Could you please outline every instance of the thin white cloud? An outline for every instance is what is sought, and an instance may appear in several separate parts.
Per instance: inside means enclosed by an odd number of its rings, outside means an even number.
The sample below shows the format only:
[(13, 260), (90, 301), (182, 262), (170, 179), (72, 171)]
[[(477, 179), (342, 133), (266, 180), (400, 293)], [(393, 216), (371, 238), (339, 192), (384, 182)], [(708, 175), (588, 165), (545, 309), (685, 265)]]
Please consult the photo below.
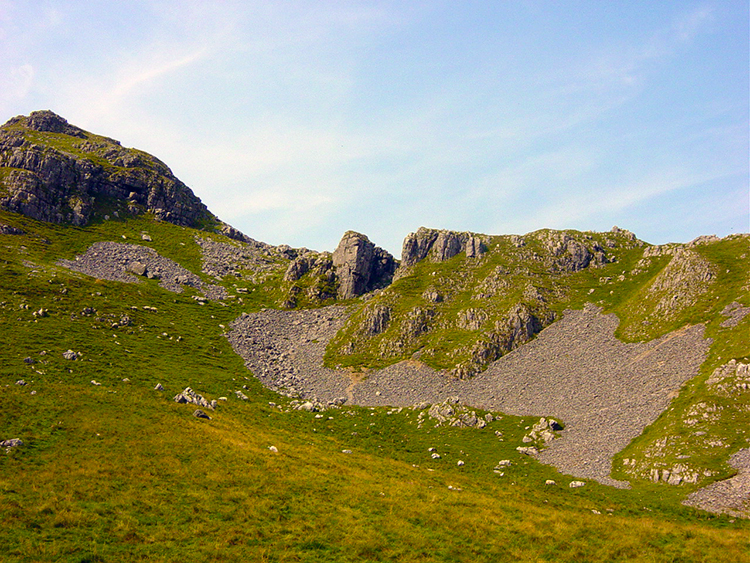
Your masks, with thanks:
[(670, 193), (691, 188), (703, 184), (725, 178), (725, 174), (698, 174), (684, 170), (662, 170), (649, 172), (646, 176), (636, 178), (623, 185), (608, 186), (596, 185), (555, 199), (528, 218), (528, 224), (559, 228), (565, 228), (598, 222), (597, 218), (621, 215), (623, 211), (643, 204)]
[[(95, 121), (105, 115), (122, 113), (123, 106), (130, 103), (130, 98), (153, 83), (169, 75), (192, 65), (200, 61), (205, 57), (207, 49), (200, 48), (186, 55), (180, 54), (159, 57), (154, 61), (142, 56), (136, 61), (126, 63), (112, 72), (110, 76), (101, 76), (94, 78), (90, 78), (82, 84), (75, 84), (67, 93), (68, 98), (79, 98), (83, 103), (79, 104), (82, 116), (89, 120)], [(144, 65), (144, 60), (150, 61)]]
[(15, 99), (20, 99), (26, 96), (29, 92), (33, 84), (35, 72), (33, 66), (29, 64), (25, 64), (12, 69), (10, 75), (10, 83), (5, 95)]

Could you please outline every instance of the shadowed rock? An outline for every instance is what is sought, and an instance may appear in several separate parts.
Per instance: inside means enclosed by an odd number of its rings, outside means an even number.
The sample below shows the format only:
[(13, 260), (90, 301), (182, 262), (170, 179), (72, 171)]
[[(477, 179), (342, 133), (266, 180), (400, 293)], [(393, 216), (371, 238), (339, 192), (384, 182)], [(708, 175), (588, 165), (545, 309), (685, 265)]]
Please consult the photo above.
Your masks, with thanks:
[(351, 231), (346, 231), (332, 257), (334, 266), (339, 281), (338, 296), (341, 300), (358, 296), (373, 290), (387, 286), (392, 280), (397, 264), (392, 255), (383, 249), (375, 246), (365, 235)]

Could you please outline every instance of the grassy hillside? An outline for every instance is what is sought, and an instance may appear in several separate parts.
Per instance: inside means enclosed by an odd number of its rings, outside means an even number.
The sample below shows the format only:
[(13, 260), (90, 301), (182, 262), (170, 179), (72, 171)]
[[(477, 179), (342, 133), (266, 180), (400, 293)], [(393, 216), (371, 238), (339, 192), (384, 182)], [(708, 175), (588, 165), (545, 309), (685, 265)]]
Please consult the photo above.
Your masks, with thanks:
[[(216, 280), (201, 273), (201, 253), (194, 236), (207, 234), (142, 217), (75, 228), (39, 223), (11, 213), (0, 213), (0, 222), (24, 229), (26, 235), (0, 235), (0, 386), (0, 440), (19, 437), (25, 444), (0, 455), (0, 552), (4, 561), (610, 561), (750, 561), (748, 522), (682, 507), (685, 488), (644, 482), (627, 491), (587, 482), (581, 489), (567, 486), (573, 479), (518, 453), (515, 448), (536, 419), (505, 416), (481, 430), (417, 425), (417, 410), (345, 407), (317, 414), (289, 409), (286, 402), (253, 380), (222, 334), (237, 315), (279, 305), (284, 296), (278, 283), (285, 267), (282, 260), (263, 283), (252, 284), (250, 271)], [(233, 298), (199, 305), (191, 289), (177, 295), (160, 288), (156, 279), (133, 284), (96, 280), (55, 265), (59, 258), (71, 258), (98, 240), (123, 241), (147, 245), (210, 281), (224, 285)], [(658, 256), (643, 274), (630, 275), (644, 251), (636, 247), (617, 251), (617, 262), (557, 279), (551, 276), (536, 285), (555, 313), (589, 299), (622, 311), (669, 260)], [(497, 239), (483, 264), (466, 264), (458, 257), (439, 265), (419, 264), (421, 274), (402, 279), (371, 301), (394, 298), (394, 309), (410, 310), (430, 287), (457, 298), (444, 301), (446, 319), (471, 302), (471, 292), (455, 281), (454, 270), (477, 271), (477, 279), (486, 280), (501, 262), (503, 240)], [(195, 406), (175, 404), (171, 398), (188, 385), (210, 400), (226, 397), (206, 421), (192, 417)], [(707, 365), (748, 354), (739, 332), (732, 328)], [(720, 254), (731, 263), (738, 249), (709, 246), (697, 250), (720, 265)], [(628, 278), (613, 294), (600, 277)], [(436, 362), (447, 357), (447, 349), (428, 343)], [(62, 357), (68, 348), (81, 354), (75, 361)], [(710, 334), (724, 334), (719, 327), (709, 324)], [(428, 449), (436, 448), (442, 458), (433, 460)], [(499, 460), (512, 462), (496, 474)], [(679, 401), (692, 402), (689, 388)], [(239, 389), (249, 398), (237, 399)]]
[[(661, 264), (657, 261), (649, 265), (635, 280), (624, 276), (642, 256), (644, 245), (627, 232), (593, 233), (542, 230), (522, 237), (506, 236), (485, 237), (486, 252), (479, 258), (468, 258), (463, 252), (443, 262), (422, 260), (388, 288), (359, 307), (346, 327), (330, 345), (326, 359), (329, 365), (379, 367), (414, 357), (439, 370), (457, 371), (461, 367), (474, 368), (463, 371), (470, 376), (501, 355), (503, 351), (486, 353), (492, 343), (503, 339), (519, 308), (538, 319), (537, 332), (568, 308), (580, 308), (589, 300), (609, 309), (636, 291), (643, 279), (652, 276)], [(389, 310), (389, 323), (383, 331), (368, 330), (368, 321), (376, 310)], [(567, 263), (574, 258), (564, 248), (571, 243), (587, 249), (593, 256), (590, 263)], [(611, 291), (610, 283), (614, 278), (616, 291)]]

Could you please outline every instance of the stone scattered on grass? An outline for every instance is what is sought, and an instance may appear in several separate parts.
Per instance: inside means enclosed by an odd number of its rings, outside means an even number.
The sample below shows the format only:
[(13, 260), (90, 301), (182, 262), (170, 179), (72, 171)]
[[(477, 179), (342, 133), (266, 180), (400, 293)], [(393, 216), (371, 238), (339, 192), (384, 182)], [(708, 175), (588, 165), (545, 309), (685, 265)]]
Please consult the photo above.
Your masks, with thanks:
[(0, 441), (0, 447), (8, 448), (8, 452), (11, 448), (23, 446), (24, 444), (22, 440), (17, 438), (7, 439), (9, 440)]
[(164, 388), (161, 383), (157, 383), (157, 384), (154, 389), (157, 391), (163, 391), (164, 389)]
[(63, 358), (69, 360), (74, 360), (78, 359), (79, 355), (79, 353), (77, 353), (70, 349), (66, 350), (68, 351), (63, 352)]
[(194, 417), (209, 420), (211, 420), (211, 417), (203, 411), (199, 409), (196, 409), (193, 414)]
[(579, 488), (585, 486), (585, 482), (576, 480), (572, 481), (571, 481), (569, 485), (570, 488)]
[(189, 403), (214, 410), (217, 404), (216, 399), (210, 402), (189, 387), (188, 387), (174, 397), (174, 401), (181, 404)]

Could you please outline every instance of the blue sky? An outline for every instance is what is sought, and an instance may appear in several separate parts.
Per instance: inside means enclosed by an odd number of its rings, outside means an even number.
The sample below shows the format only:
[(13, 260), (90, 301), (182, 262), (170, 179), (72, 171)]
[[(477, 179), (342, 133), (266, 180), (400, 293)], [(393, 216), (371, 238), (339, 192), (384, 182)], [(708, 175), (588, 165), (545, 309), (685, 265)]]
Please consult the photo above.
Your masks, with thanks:
[(546, 227), (601, 231), (617, 225), (652, 243), (685, 242), (700, 235), (750, 231), (748, 115), (749, 45), (747, 1), (432, 1), (199, 2), (181, 1), (0, 1), (0, 121), (38, 109), (50, 109), (79, 126), (157, 155), (221, 218), (258, 240), (333, 251), (344, 230), (358, 230), (398, 256), (404, 235), (422, 226), (496, 234), (523, 233)]

